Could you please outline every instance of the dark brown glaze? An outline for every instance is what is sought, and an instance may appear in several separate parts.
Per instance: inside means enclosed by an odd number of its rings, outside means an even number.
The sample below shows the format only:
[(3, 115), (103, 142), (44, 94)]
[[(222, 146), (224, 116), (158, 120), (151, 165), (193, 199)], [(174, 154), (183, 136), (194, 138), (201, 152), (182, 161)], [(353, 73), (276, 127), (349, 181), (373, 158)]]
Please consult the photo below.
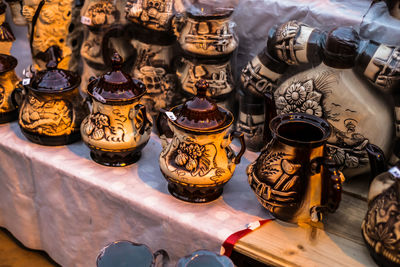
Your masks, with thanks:
[(186, 12), (188, 16), (197, 20), (202, 20), (206, 21), (209, 20), (222, 19), (230, 17), (233, 13), (235, 8), (231, 7), (218, 7), (218, 6), (201, 3), (197, 3), (192, 5), (191, 5)]
[(365, 71), (373, 56), (381, 44), (377, 42), (372, 40), (368, 42), (362, 42), (362, 49), (360, 49), (360, 51), (355, 63), (354, 70), (359, 74), (363, 76)]
[(206, 96), (207, 90), (209, 86), (207, 82), (203, 80), (201, 80), (196, 83), (197, 95), (193, 98), (185, 102), (184, 104), (173, 109), (175, 114), (176, 114), (177, 118), (174, 122), (177, 126), (188, 129), (193, 130), (215, 130), (220, 128), (224, 126), (229, 116), (229, 112), (226, 111), (218, 106), (214, 101), (210, 99)]
[(0, 124), (5, 123), (7, 123), (18, 119), (18, 110), (16, 109), (8, 112), (1, 112), (0, 115)]
[(330, 67), (342, 69), (348, 68), (352, 68), (355, 64), (355, 60), (358, 54), (358, 51), (361, 40), (357, 32), (353, 28), (349, 27), (339, 27), (330, 31), (324, 38), (327, 38), (322, 42), (323, 56), (323, 62)]
[(134, 100), (146, 93), (146, 87), (141, 81), (134, 79), (128, 74), (121, 70), (123, 60), (119, 54), (115, 52), (112, 58), (112, 71), (108, 72), (100, 77), (96, 79), (91, 80), (88, 86), (88, 94), (94, 98), (98, 100), (102, 98), (103, 103), (110, 104), (115, 103), (121, 104), (121, 102), (129, 102)]
[(116, 152), (106, 151), (89, 146), (91, 151), (90, 154), (91, 158), (96, 162), (104, 166), (119, 167), (127, 166), (136, 162), (141, 158), (141, 150), (145, 147), (148, 141), (133, 149)]
[(30, 141), (37, 144), (49, 146), (56, 146), (67, 145), (73, 143), (81, 139), (80, 131), (79, 130), (68, 135), (51, 136), (47, 135), (37, 134), (39, 133), (29, 131), (24, 129), (25, 128), (20, 127), (21, 130), (25, 137)]
[(5, 13), (6, 11), (7, 5), (5, 3), (1, 2), (0, 3), (0, 15)]
[(381, 148), (375, 145), (369, 143), (369, 144), (366, 145), (366, 152), (367, 150), (369, 160), (371, 177), (370, 181), (381, 173), (387, 171), (387, 166), (385, 157), (384, 153)]
[(17, 65), (18, 63), (17, 59), (12, 56), (3, 54), (0, 54), (0, 74), (3, 73), (13, 70)]

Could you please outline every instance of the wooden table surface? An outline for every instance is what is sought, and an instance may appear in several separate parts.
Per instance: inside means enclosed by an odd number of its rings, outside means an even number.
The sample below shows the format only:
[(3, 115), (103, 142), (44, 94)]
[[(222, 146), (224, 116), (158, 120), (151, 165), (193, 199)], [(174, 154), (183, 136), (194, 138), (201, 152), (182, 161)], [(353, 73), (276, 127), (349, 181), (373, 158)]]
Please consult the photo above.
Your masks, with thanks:
[(324, 218), (324, 222), (314, 225), (298, 225), (286, 223), (279, 220), (274, 220), (264, 225), (242, 238), (234, 247), (234, 251), (268, 265), (279, 266), (376, 266), (365, 245), (361, 233), (361, 224), (367, 210), (367, 203), (368, 181), (359, 178), (350, 181), (345, 184), (341, 203), (339, 208), (334, 214), (329, 214)]

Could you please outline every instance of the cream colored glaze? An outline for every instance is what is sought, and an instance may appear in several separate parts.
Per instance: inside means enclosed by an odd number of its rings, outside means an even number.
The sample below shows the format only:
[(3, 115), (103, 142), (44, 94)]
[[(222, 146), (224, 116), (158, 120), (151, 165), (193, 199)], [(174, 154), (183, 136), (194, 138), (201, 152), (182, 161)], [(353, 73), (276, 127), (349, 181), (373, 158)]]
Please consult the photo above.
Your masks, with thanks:
[(124, 150), (131, 150), (147, 142), (150, 137), (152, 126), (151, 118), (147, 118), (151, 121), (145, 125), (144, 124), (145, 130), (142, 136), (139, 132), (143, 125), (143, 113), (135, 108), (139, 103), (139, 99), (132, 104), (118, 105), (114, 106), (108, 104), (104, 104), (94, 100), (91, 114), (82, 121), (81, 128), (81, 134), (83, 141), (91, 147), (107, 151), (112, 151), (116, 152)]
[[(211, 19), (207, 21), (199, 21), (185, 16), (182, 23), (184, 24), (180, 32), (177, 31), (177, 27), (174, 27), (178, 42), (183, 50), (194, 54), (208, 56), (212, 56), (227, 55), (233, 52), (238, 47), (238, 41), (234, 32), (232, 22), (230, 21), (230, 17), (221, 19)], [(204, 33), (196, 32), (196, 29), (203, 29)]]
[[(392, 141), (392, 135), (394, 130), (393, 109), (384, 99), (380, 93), (366, 82), (358, 77), (353, 71), (348, 69), (342, 70), (330, 68), (323, 64), (315, 68), (298, 74), (290, 78), (281, 85), (275, 92), (275, 98), (278, 114), (289, 113), (289, 111), (306, 112), (327, 119), (335, 129), (328, 143), (339, 150), (346, 148), (340, 145), (336, 135), (334, 134), (336, 129), (343, 134), (343, 140), (346, 145), (362, 153), (362, 159), (363, 163), (358, 166), (352, 157), (347, 152), (335, 154), (338, 157), (345, 157), (340, 160), (346, 161), (346, 168), (345, 175), (350, 177), (368, 170), (368, 158), (364, 148), (368, 141), (378, 146), (388, 155)], [(290, 86), (292, 86), (292, 91), (308, 88), (317, 93), (310, 94), (304, 92), (297, 95), (297, 105), (288, 103), (287, 99), (292, 95), (284, 93), (289, 91)], [(307, 101), (308, 109), (302, 109)]]
[[(160, 168), (163, 174), (181, 183), (193, 186), (204, 187), (221, 185), (229, 181), (233, 174), (235, 169), (235, 165), (233, 161), (235, 156), (233, 152), (229, 146), (231, 142), (231, 138), (227, 135), (227, 129), (222, 132), (210, 134), (189, 134), (179, 129), (169, 122), (170, 127), (174, 133), (172, 140), (168, 143), (166, 137), (162, 135), (162, 151), (159, 158)], [(186, 143), (187, 145), (194, 144), (204, 148), (201, 156), (196, 159), (197, 163), (196, 167), (190, 166), (190, 159), (184, 164), (178, 166), (175, 160), (179, 161), (175, 155), (178, 148), (181, 143)], [(191, 171), (186, 168), (193, 168)], [(186, 154), (190, 157), (190, 154)]]

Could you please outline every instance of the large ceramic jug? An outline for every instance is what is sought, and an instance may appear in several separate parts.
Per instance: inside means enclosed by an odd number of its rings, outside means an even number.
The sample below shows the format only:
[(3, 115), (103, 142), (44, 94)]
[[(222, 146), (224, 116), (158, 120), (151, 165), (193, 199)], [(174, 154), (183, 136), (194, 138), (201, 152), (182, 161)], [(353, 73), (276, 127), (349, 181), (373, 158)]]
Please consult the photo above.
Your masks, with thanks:
[[(218, 106), (206, 97), (206, 92), (209, 84), (202, 80), (196, 84), (197, 90), (197, 96), (181, 105), (170, 109), (169, 114), (168, 124), (173, 133), (172, 141), (168, 143), (160, 128), (163, 149), (159, 158), (160, 167), (161, 171), (168, 183), (168, 189), (172, 195), (182, 200), (192, 202), (206, 202), (211, 201), (219, 197), (222, 193), (223, 185), (229, 181), (245, 150), (243, 135), (238, 133), (228, 134), (228, 129), (231, 125), (234, 119), (232, 113)], [(229, 145), (234, 137), (240, 138), (241, 144), (241, 151), (236, 155)]]
[(149, 141), (152, 128), (152, 120), (147, 115), (146, 108), (140, 104), (140, 99), (147, 92), (144, 84), (121, 71), (122, 59), (116, 52), (112, 59), (112, 71), (106, 73), (98, 78), (92, 78), (88, 86), (87, 92), (92, 102), (92, 110), (89, 116), (85, 118), (81, 125), (81, 132), (83, 141), (88, 145), (91, 150), (91, 156), (93, 160), (100, 164), (108, 166), (125, 166), (133, 163), (140, 159), (141, 151)]

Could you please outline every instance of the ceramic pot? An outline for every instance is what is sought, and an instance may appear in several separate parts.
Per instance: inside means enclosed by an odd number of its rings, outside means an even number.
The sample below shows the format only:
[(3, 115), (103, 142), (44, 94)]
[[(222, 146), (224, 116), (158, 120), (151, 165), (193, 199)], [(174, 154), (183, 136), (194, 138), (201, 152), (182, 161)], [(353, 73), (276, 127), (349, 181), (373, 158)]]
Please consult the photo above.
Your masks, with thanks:
[(142, 27), (157, 31), (169, 31), (171, 27), (171, 21), (173, 16), (175, 12), (174, 7), (174, 0), (143, 0), (145, 1), (128, 0), (126, 4), (125, 10), (127, 19), (133, 22), (138, 24)]
[[(181, 105), (175, 107), (170, 110), (168, 121), (169, 126), (173, 133), (172, 141), (168, 142), (161, 129), (158, 129), (161, 135), (162, 145), (162, 150), (159, 160), (161, 171), (168, 182), (168, 189), (173, 196), (185, 201), (201, 203), (211, 201), (219, 197), (222, 193), (223, 185), (229, 181), (234, 172), (236, 164), (239, 164), (241, 157), (245, 151), (245, 145), (243, 135), (238, 133), (234, 133), (228, 134), (228, 130), (234, 119), (232, 113), (218, 106), (212, 101), (206, 97), (206, 93), (208, 85), (205, 81), (201, 80), (196, 84), (197, 90), (197, 96)], [(241, 146), (241, 150), (236, 156), (229, 145), (234, 137), (240, 138)]]
[(6, 21), (5, 23), (6, 17), (6, 4), (4, 4), (1, 0), (0, 3), (0, 54), (5, 54), (10, 55), (10, 51), (12, 46), (12, 44), (15, 40), (14, 34), (13, 33), (10, 27)]
[(173, 20), (173, 28), (178, 41), (183, 51), (188, 54), (192, 54), (198, 57), (223, 57), (232, 54), (238, 46), (238, 40), (234, 30), (234, 24), (231, 20), (231, 16), (234, 10), (233, 8), (220, 8), (202, 4), (204, 5), (192, 5), (190, 9), (183, 14), (176, 15)]
[(86, 113), (87, 109), (79, 92), (80, 78), (78, 74), (67, 70), (60, 69), (56, 66), (60, 60), (60, 56), (61, 51), (56, 47), (50, 47), (47, 52), (52, 57), (47, 64), (47, 70), (37, 71), (32, 78), (25, 80), (26, 84), (18, 86), (13, 93), (13, 100), (19, 107), (19, 125), (23, 134), (32, 142), (44, 145), (64, 145), (79, 140), (80, 136), (79, 127)]
[(6, 0), (10, 8), (11, 13), (12, 15), (12, 19), (15, 25), (19, 26), (23, 26), (27, 24), (27, 23), (23, 15), (22, 14), (22, 2), (18, 0)]
[(18, 111), (15, 106), (12, 102), (11, 96), (14, 89), (16, 85), (19, 81), (19, 79), (14, 70), (17, 65), (17, 59), (11, 56), (3, 54), (0, 54), (0, 123), (4, 123), (12, 121), (18, 119)]
[(326, 143), (331, 133), (330, 127), (328, 122), (315, 116), (301, 113), (276, 116), (270, 123), (270, 128), (273, 134), (273, 139), (262, 150), (256, 161), (249, 165), (247, 169), (248, 181), (257, 198), (262, 205), (277, 218), (286, 221), (296, 223), (322, 220), (322, 213), (326, 211), (334, 211), (338, 208), (341, 197), (341, 185), (344, 180), (343, 176), (336, 168), (333, 161), (326, 154)]
[(231, 66), (229, 59), (221, 60), (214, 60), (210, 59), (204, 60), (200, 60), (187, 57), (189, 58), (182, 58), (180, 66), (177, 70), (177, 75), (181, 85), (181, 87), (185, 93), (196, 95), (195, 83), (200, 80), (206, 80), (210, 86), (210, 88), (207, 92), (207, 96), (215, 99), (231, 93), (234, 89), (233, 78)]
[(376, 176), (370, 186), (368, 197), (368, 210), (361, 226), (362, 235), (369, 251), (376, 263), (380, 266), (400, 266), (400, 235), (398, 232), (398, 228), (400, 212), (400, 175), (399, 162), (395, 166), (388, 170), (384, 162), (384, 154), (377, 146), (369, 145), (368, 150), (370, 156), (372, 173)]
[(388, 7), (390, 14), (394, 17), (398, 19), (400, 19), (400, 1), (398, 0), (385, 0), (386, 3)]
[(215, 267), (234, 267), (234, 265), (232, 261), (227, 257), (223, 255), (219, 255), (213, 252), (205, 250), (200, 250), (193, 252), (193, 253), (182, 258), (178, 260), (176, 267), (198, 267), (202, 266)]
[(93, 160), (100, 164), (108, 166), (125, 166), (133, 163), (140, 159), (142, 150), (149, 140), (152, 128), (152, 119), (147, 116), (146, 108), (140, 104), (140, 99), (147, 92), (144, 84), (121, 71), (122, 59), (119, 54), (115, 53), (112, 60), (112, 71), (108, 72), (100, 77), (91, 79), (87, 91), (92, 104), (92, 109), (90, 115), (84, 119), (81, 125), (81, 132), (83, 141), (88, 145), (91, 150), (91, 156)]
[(98, 256), (96, 261), (97, 267), (126, 267), (128, 266), (143, 267), (168, 266), (169, 260), (168, 253), (164, 250), (158, 250), (153, 254), (149, 248), (146, 245), (134, 243), (129, 241), (115, 241), (103, 248)]

